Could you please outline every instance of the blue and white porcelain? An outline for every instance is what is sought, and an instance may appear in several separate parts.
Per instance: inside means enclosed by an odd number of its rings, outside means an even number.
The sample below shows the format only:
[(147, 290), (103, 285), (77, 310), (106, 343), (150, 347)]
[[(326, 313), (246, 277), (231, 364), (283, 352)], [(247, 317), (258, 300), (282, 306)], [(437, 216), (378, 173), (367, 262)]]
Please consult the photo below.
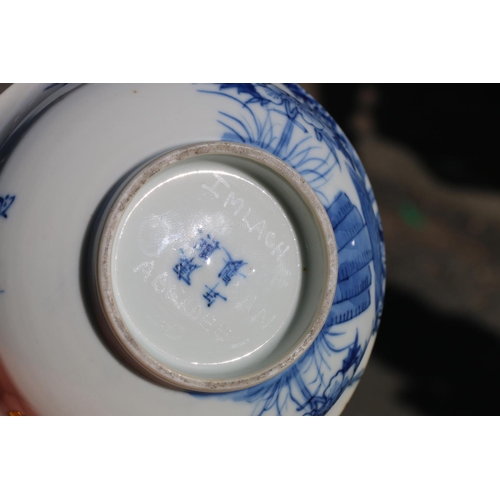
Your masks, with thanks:
[(385, 282), (385, 261), (381, 222), (371, 187), (360, 161), (345, 135), (323, 108), (296, 84), (281, 84), (29, 84), (9, 87), (0, 98), (0, 413), (62, 415), (340, 415), (362, 375), (373, 346), (382, 311)]

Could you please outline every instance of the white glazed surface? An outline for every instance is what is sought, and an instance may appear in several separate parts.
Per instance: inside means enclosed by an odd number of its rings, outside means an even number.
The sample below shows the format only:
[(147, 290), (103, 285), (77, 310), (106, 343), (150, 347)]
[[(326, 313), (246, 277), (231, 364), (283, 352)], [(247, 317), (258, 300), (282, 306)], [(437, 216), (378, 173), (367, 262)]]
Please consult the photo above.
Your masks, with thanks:
[[(217, 141), (173, 150), (137, 170), (115, 191), (104, 211), (102, 235), (98, 230), (99, 250), (92, 258), (97, 265), (99, 302), (105, 321), (103, 326), (134, 360), (156, 379), (188, 389), (215, 392), (233, 391), (261, 384), (289, 367), (304, 354), (320, 333), (331, 309), (337, 279), (338, 265), (335, 240), (329, 217), (315, 193), (297, 172), (279, 159), (260, 149), (232, 142)], [(136, 273), (153, 287), (140, 286)], [(138, 259), (147, 259), (136, 266)]]
[[(151, 179), (137, 194), (138, 201), (129, 206), (118, 229), (113, 268), (115, 296), (119, 297), (118, 306), (129, 327), (146, 350), (156, 358), (182, 372), (194, 375), (219, 377), (243, 370), (255, 363), (255, 354), (264, 359), (287, 329), (297, 305), (301, 287), (302, 261), (295, 231), (277, 203), (258, 182), (223, 164), (197, 160), (187, 171), (185, 165), (162, 172), (161, 179)], [(232, 258), (245, 263), (226, 287), (218, 275), (229, 258), (223, 249), (215, 252), (206, 260), (198, 258), (200, 243), (209, 238), (225, 247)], [(248, 230), (264, 219), (280, 238), (284, 245), (279, 253), (267, 248), (264, 238)], [(228, 203), (219, 194), (227, 185), (254, 209), (246, 216)], [(181, 257), (196, 267), (186, 282), (174, 270)], [(208, 302), (204, 295), (215, 287), (213, 296), (214, 302)], [(274, 297), (273, 310), (269, 311), (269, 303)], [(220, 179), (218, 189), (211, 191)]]
[[(125, 366), (107, 347), (95, 329), (84, 306), (80, 277), (83, 241), (95, 210), (111, 187), (128, 171), (170, 149), (195, 142), (221, 140), (221, 129), (217, 124), (221, 101), (198, 91), (199, 87), (188, 85), (142, 85), (88, 85), (79, 88), (55, 104), (37, 119), (7, 160), (0, 177), (1, 194), (14, 193), (17, 198), (6, 220), (1, 220), (0, 257), (1, 284), (0, 313), (2, 324), (0, 350), (4, 364), (19, 391), (36, 413), (48, 415), (136, 414), (207, 415), (215, 414), (244, 415), (261, 412), (250, 399), (238, 400), (231, 397), (204, 397), (166, 388), (147, 380)], [(373, 286), (370, 305), (364, 313), (341, 325), (345, 336), (337, 346), (339, 352), (356, 337), (366, 344), (363, 358), (356, 366), (349, 385), (330, 410), (330, 414), (339, 414), (367, 360), (374, 340), (373, 332), (376, 310)], [(334, 180), (322, 189), (331, 204), (340, 190), (347, 194), (354, 206), (361, 211), (361, 205), (349, 176), (339, 168)], [(293, 404), (280, 409), (282, 414), (301, 414)], [(291, 266), (300, 266), (299, 253), (290, 252)], [(291, 300), (295, 300), (292, 287)]]

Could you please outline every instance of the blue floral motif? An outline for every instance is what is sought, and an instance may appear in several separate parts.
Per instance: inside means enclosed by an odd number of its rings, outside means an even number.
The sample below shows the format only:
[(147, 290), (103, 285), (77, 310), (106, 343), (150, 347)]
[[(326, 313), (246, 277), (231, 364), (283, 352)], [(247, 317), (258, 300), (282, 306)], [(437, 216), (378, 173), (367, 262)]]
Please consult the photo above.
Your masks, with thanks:
[[(336, 237), (339, 269), (337, 288), (330, 313), (322, 330), (313, 344), (295, 364), (272, 379), (254, 387), (232, 393), (203, 396), (228, 398), (252, 404), (254, 414), (284, 414), (323, 415), (328, 412), (348, 386), (358, 381), (361, 375), (359, 367), (371, 339), (376, 334), (381, 316), (385, 283), (385, 255), (380, 218), (371, 187), (361, 162), (347, 139), (336, 123), (320, 105), (296, 84), (285, 84), (286, 91), (271, 84), (214, 84), (198, 89), (199, 92), (221, 96), (221, 107), (218, 122), (221, 126), (221, 139), (248, 144), (264, 149), (280, 158), (298, 171), (315, 191), (327, 211)], [(348, 170), (358, 200), (346, 191), (332, 189), (334, 175)], [(357, 322), (349, 323), (370, 308), (374, 307), (375, 317), (370, 331), (359, 332)]]

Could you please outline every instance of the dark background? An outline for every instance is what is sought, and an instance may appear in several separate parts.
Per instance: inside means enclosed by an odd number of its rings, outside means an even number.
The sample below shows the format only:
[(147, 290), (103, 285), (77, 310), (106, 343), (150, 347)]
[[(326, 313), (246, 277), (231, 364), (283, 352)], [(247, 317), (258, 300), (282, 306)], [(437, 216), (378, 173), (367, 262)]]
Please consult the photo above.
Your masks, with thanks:
[(387, 252), (387, 284), (385, 305), (381, 325), (371, 360), (356, 392), (346, 408), (344, 415), (493, 415), (497, 413), (497, 397), (500, 380), (500, 186), (498, 123), (500, 101), (497, 95), (498, 87), (491, 85), (359, 85), (305, 84), (341, 126), (356, 148), (371, 180), (381, 213)]
[[(320, 101), (345, 131), (361, 157), (373, 186), (381, 214), (386, 244), (387, 264), (387, 282), (385, 306), (380, 329), (368, 367), (354, 395), (344, 411), (344, 415), (495, 415), (500, 384), (500, 184), (498, 122), (500, 104), (495, 85), (375, 85), (301, 84)], [(1, 93), (10, 84), (0, 84)]]

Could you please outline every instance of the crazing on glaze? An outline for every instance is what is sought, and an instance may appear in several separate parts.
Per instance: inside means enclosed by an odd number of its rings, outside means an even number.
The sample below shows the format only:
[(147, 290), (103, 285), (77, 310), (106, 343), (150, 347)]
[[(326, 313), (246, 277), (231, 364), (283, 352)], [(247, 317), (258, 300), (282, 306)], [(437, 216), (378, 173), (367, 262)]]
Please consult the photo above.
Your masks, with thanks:
[[(288, 369), (270, 380), (248, 389), (222, 395), (196, 394), (200, 397), (223, 397), (252, 404), (254, 414), (284, 414), (323, 415), (327, 413), (348, 386), (358, 381), (362, 374), (358, 369), (372, 337), (376, 335), (381, 315), (385, 283), (385, 255), (380, 218), (371, 187), (359, 158), (339, 127), (320, 105), (297, 85), (287, 84), (289, 93), (271, 84), (215, 84), (201, 86), (197, 91), (221, 97), (218, 122), (221, 127), (221, 140), (244, 143), (261, 148), (277, 156), (298, 171), (314, 190), (326, 209), (333, 227), (338, 249), (339, 271), (337, 287), (330, 314), (319, 336), (303, 356)], [(352, 191), (339, 189), (331, 196), (332, 179), (346, 170), (349, 174)], [(368, 313), (375, 317), (368, 328), (358, 327)], [(237, 205), (232, 194), (231, 203)]]

